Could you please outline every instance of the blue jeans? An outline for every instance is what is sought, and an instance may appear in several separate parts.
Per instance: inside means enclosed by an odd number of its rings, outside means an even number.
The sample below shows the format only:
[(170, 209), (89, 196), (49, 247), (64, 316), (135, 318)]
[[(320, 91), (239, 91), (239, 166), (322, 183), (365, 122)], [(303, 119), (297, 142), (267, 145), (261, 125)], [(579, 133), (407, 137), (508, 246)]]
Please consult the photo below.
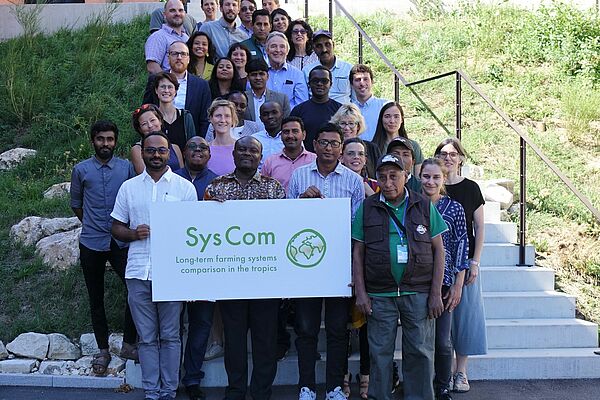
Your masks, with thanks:
[(182, 302), (152, 302), (152, 284), (151, 280), (126, 279), (128, 291), (128, 298), (132, 316), (139, 335), (138, 351), (142, 375), (142, 385), (147, 399), (170, 398), (175, 399), (179, 378), (180, 354), (181, 350), (180, 331), (180, 315), (182, 307)]
[(368, 318), (368, 334), (371, 362), (371, 369), (369, 391), (369, 398), (376, 400), (392, 400), (392, 368), (397, 330), (397, 321), (400, 316), (402, 327), (402, 370), (404, 385), (404, 400), (434, 400), (433, 386), (434, 364), (434, 340), (435, 324), (433, 319), (428, 319), (428, 293), (418, 293), (417, 294), (394, 297), (371, 297), (372, 307), (372, 313)]
[(188, 318), (188, 335), (185, 347), (184, 360), (183, 364), (185, 369), (185, 374), (182, 380), (183, 386), (199, 385), (204, 377), (204, 373), (202, 370), (203, 363), (211, 328), (215, 303), (206, 301), (197, 301), (193, 302), (187, 302), (185, 306)]

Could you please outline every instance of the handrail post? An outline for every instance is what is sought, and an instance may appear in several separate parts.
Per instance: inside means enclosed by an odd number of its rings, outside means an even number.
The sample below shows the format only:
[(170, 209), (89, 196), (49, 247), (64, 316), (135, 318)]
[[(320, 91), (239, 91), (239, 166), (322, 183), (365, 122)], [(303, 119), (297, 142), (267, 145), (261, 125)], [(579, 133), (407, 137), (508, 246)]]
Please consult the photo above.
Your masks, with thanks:
[(304, 9), (304, 19), (307, 20), (308, 20), (309, 8), (309, 0), (305, 0)]
[(394, 76), (394, 98), (396, 103), (400, 102), (399, 101), (399, 94), (400, 90), (399, 83), (399, 79), (397, 75), (395, 73)]
[(329, 0), (329, 31), (332, 35), (333, 33), (333, 0)]
[(461, 140), (462, 134), (462, 82), (460, 72), (456, 71), (456, 91), (455, 118), (456, 118), (455, 122), (455, 126), (456, 136), (458, 140)]
[(526, 182), (526, 143), (524, 139), (520, 137), (520, 179), (519, 208), (520, 212), (519, 235), (519, 266), (526, 266), (525, 258), (526, 254)]
[(359, 30), (358, 33), (358, 62), (359, 64), (363, 64), (363, 39), (362, 34)]

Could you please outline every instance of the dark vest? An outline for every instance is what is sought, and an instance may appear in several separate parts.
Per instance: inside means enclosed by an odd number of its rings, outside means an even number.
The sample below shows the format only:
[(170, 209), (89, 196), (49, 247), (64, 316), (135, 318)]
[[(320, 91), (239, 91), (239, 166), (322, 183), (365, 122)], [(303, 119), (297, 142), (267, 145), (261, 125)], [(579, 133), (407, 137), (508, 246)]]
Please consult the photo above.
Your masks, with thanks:
[(363, 204), (363, 217), (365, 253), (365, 283), (367, 292), (371, 293), (402, 292), (406, 291), (423, 292), (429, 292), (433, 276), (433, 252), (430, 234), (430, 199), (410, 190), (409, 193), (405, 224), (409, 255), (408, 263), (399, 286), (397, 285), (391, 272), (391, 263), (389, 243), (389, 229), (390, 217), (385, 208), (386, 206), (379, 200), (380, 194), (376, 193), (365, 200)]

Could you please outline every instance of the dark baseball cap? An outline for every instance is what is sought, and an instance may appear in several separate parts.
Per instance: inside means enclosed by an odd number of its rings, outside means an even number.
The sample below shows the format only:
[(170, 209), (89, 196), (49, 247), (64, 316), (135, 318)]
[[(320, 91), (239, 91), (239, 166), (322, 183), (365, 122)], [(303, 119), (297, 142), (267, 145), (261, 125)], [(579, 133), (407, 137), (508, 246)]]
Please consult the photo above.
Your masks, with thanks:
[(386, 151), (389, 155), (394, 147), (404, 147), (409, 150), (411, 151), (413, 159), (415, 158), (415, 154), (413, 146), (411, 142), (408, 138), (401, 137), (397, 137), (397, 138), (392, 139), (388, 145)]
[(377, 165), (376, 170), (379, 170), (382, 166), (389, 165), (395, 166), (399, 168), (400, 170), (404, 171), (404, 166), (402, 160), (399, 159), (396, 155), (390, 154), (386, 154), (380, 158)]
[(313, 35), (313, 42), (317, 37), (321, 36), (325, 36), (333, 40), (332, 35), (333, 34), (329, 31), (321, 29), (321, 30), (316, 31)]

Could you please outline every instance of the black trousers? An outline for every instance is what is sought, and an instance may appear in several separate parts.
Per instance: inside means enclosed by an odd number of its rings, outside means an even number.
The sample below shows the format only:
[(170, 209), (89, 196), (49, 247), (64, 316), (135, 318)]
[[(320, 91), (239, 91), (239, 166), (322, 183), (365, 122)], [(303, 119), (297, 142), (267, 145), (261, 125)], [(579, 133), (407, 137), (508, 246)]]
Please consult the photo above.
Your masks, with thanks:
[[(440, 393), (444, 390), (449, 388), (449, 382), (451, 375), (451, 371), (453, 355), (453, 349), (451, 337), (452, 314), (445, 310), (440, 317), (436, 318), (435, 347), (435, 352), (434, 365), (435, 369), (434, 388), (436, 393)], [(443, 297), (449, 291), (449, 286), (442, 286), (442, 293)]]
[(271, 398), (273, 381), (277, 371), (276, 351), (277, 347), (277, 324), (280, 299), (256, 299), (254, 300), (229, 300), (219, 301), (224, 328), (224, 357), (225, 367), (228, 377), (228, 385), (225, 392), (225, 400), (245, 400), (248, 386), (248, 360), (247, 337), (248, 329), (251, 334), (253, 369), (249, 389), (252, 400), (267, 400)]
[(338, 297), (330, 298), (314, 298), (296, 299), (296, 321), (295, 330), (297, 337), (295, 342), (298, 355), (299, 383), (299, 388), (306, 387), (316, 392), (315, 366), (317, 357), (318, 334), (320, 330), (322, 304), (325, 303), (325, 326), (327, 342), (326, 373), (326, 389), (328, 393), (338, 386), (342, 387), (347, 361), (347, 354), (348, 334), (347, 325), (349, 317), (350, 298)]
[[(80, 262), (84, 277), (89, 297), (89, 301), (92, 324), (97, 344), (99, 349), (108, 349), (108, 338), (109, 334), (105, 311), (104, 300), (105, 291), (104, 280), (106, 262), (108, 261), (114, 271), (125, 285), (125, 278), (124, 278), (127, 261), (128, 247), (121, 249), (115, 241), (111, 240), (110, 251), (96, 251), (90, 249), (79, 243), (80, 255)], [(130, 344), (136, 343), (137, 339), (137, 334), (135, 326), (133, 322), (128, 304), (126, 302), (124, 324), (124, 337), (123, 341)], [(124, 297), (127, 299), (126, 292)]]

